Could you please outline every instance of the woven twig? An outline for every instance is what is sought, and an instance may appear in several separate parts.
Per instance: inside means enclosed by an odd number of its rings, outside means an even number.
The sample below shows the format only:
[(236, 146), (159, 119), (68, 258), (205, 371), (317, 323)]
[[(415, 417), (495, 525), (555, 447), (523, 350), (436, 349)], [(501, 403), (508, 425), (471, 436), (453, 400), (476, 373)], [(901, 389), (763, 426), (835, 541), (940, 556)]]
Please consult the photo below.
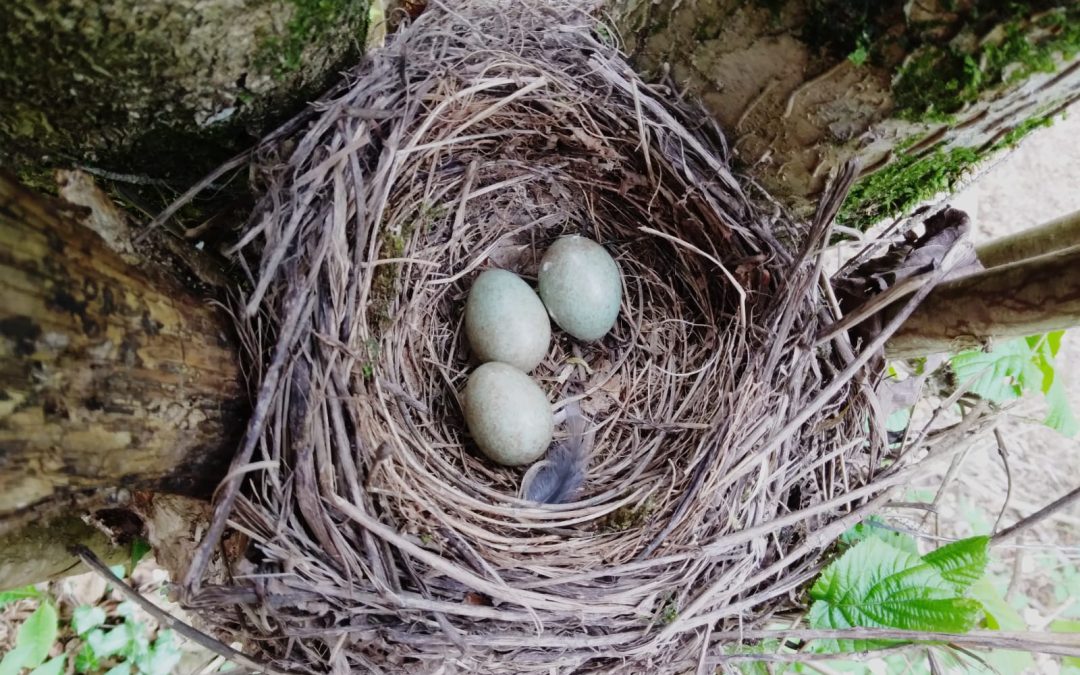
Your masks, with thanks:
[[(814, 224), (804, 225), (750, 200), (728, 165), (723, 139), (700, 110), (671, 103), (635, 76), (593, 18), (567, 5), (465, 2), (452, 11), (435, 5), (373, 54), (300, 134), (260, 147), (256, 167), (266, 194), (235, 251), (253, 273), (237, 314), (259, 400), (233, 471), (219, 493), (217, 517), (187, 579), (188, 599), (209, 620), (282, 669), (318, 672), (546, 672), (591, 669), (628, 672), (684, 672), (716, 657), (717, 636), (758, 625), (794, 605), (792, 594), (820, 568), (820, 551), (909, 474), (903, 461), (877, 470), (890, 451), (873, 409), (874, 348), (861, 352), (843, 333), (818, 346), (813, 337), (838, 318), (826, 300), (819, 254), (854, 170), (840, 176)], [(583, 233), (604, 244), (621, 265), (626, 286), (620, 318), (609, 338), (583, 346), (558, 332), (549, 357), (532, 373), (557, 407), (577, 400), (595, 438), (586, 480), (573, 503), (541, 507), (518, 498), (523, 470), (495, 466), (480, 457), (465, 433), (457, 398), (472, 365), (460, 328), (465, 293), (480, 270), (503, 266), (531, 279), (546, 244), (566, 233)], [(206, 562), (225, 528), (250, 542), (229, 586), (203, 584)], [(932, 446), (941, 435), (919, 436), (920, 447)]]

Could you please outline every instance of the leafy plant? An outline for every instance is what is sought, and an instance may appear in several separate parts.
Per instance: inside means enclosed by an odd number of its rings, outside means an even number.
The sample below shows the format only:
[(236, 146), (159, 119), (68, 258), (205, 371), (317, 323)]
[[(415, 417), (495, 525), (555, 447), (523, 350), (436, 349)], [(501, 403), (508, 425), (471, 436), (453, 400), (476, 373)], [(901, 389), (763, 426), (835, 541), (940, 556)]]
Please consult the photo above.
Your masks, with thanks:
[(174, 672), (182, 654), (171, 630), (158, 630), (151, 640), (151, 628), (137, 618), (136, 605), (130, 602), (121, 602), (112, 613), (99, 606), (88, 605), (76, 607), (72, 613), (69, 630), (61, 637), (61, 626), (57, 610), (50, 598), (32, 586), (0, 594), (0, 604), (26, 598), (41, 599), (39, 606), (18, 628), (15, 647), (0, 659), (0, 675), (20, 675), (30, 669), (30, 675), (59, 675), (66, 672), (67, 651), (50, 660), (45, 660), (55, 644), (67, 642), (73, 633), (82, 644), (74, 658), (73, 669), (79, 673), (102, 673), (106, 675), (167, 675)]
[(0, 608), (10, 603), (23, 599), (40, 597), (41, 593), (33, 586), (26, 586), (21, 588), (0, 592)]
[(66, 658), (63, 654), (47, 662), (48, 653), (56, 640), (58, 629), (58, 617), (56, 609), (51, 602), (45, 601), (20, 625), (16, 637), (15, 647), (5, 655), (0, 663), (0, 675), (17, 675), (25, 669), (32, 669), (31, 675), (54, 675), (63, 671)]
[(1067, 436), (1074, 436), (1080, 428), (1071, 410), (1064, 389), (1055, 371), (1055, 360), (1061, 344), (1063, 330), (1006, 342), (989, 352), (971, 350), (962, 352), (953, 357), (951, 364), (959, 382), (965, 384), (970, 381), (970, 391), (993, 402), (1002, 403), (1017, 399), (1026, 391), (1037, 390), (1043, 394), (1050, 408), (1044, 424)]
[(97, 607), (81, 607), (76, 609), (72, 621), (72, 627), (85, 644), (75, 660), (76, 671), (82, 673), (98, 671), (105, 662), (115, 663), (105, 675), (121, 675), (135, 673), (146, 675), (166, 675), (172, 672), (182, 655), (176, 644), (171, 630), (159, 630), (153, 642), (148, 638), (146, 625), (136, 620), (133, 603), (125, 602), (117, 606), (117, 614), (125, 620), (120, 624), (109, 626), (104, 611)]
[[(861, 627), (877, 627), (924, 631), (965, 632), (975, 626), (982, 614), (980, 602), (963, 596), (971, 583), (984, 573), (987, 557), (988, 537), (975, 537), (955, 542), (922, 557), (887, 543), (879, 537), (867, 537), (850, 548), (824, 570), (810, 591), (813, 602), (808, 617), (813, 628), (834, 629)], [(869, 640), (831, 640), (815, 643), (815, 650), (827, 652), (858, 651), (895, 644), (895, 641)]]

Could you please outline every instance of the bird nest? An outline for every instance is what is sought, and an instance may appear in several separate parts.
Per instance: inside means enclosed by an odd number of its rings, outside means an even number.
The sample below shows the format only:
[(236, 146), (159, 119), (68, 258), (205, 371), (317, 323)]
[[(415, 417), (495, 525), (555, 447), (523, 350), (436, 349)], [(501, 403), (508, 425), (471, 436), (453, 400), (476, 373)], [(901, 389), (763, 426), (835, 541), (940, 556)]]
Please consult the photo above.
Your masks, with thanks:
[[(600, 23), (569, 5), (467, 2), (453, 10), (433, 6), (376, 52), (296, 130), (296, 124), (260, 147), (255, 170), (265, 193), (236, 250), (252, 282), (236, 313), (258, 399), (244, 444), (221, 493), (209, 545), (221, 539), (230, 574), (225, 584), (202, 583), (206, 551), (195, 557), (191, 602), (208, 621), (276, 669), (313, 672), (561, 672), (580, 668), (627, 672), (683, 672), (718, 654), (736, 628), (755, 626), (795, 606), (795, 594), (821, 566), (820, 554), (866, 499), (887, 443), (873, 414), (866, 369), (842, 336), (816, 347), (814, 337), (832, 318), (817, 254), (841, 193), (835, 193), (810, 225), (791, 220), (750, 182), (734, 175), (723, 135), (704, 114), (637, 78)], [(584, 482), (570, 503), (542, 505), (521, 498), (524, 468), (499, 467), (482, 458), (466, 431), (458, 398), (473, 367), (462, 325), (465, 296), (478, 273), (497, 266), (533, 280), (546, 245), (565, 234), (584, 234), (605, 246), (622, 269), (624, 288), (618, 323), (603, 340), (583, 344), (556, 330), (552, 349), (532, 374), (558, 412), (576, 401), (593, 440)]]

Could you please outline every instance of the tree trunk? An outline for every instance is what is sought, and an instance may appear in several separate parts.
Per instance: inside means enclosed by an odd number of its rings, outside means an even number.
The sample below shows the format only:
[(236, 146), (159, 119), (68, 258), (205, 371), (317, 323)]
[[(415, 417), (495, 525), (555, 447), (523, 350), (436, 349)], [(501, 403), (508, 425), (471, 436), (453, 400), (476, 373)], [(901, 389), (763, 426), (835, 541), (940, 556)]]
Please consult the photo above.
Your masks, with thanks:
[[(11, 537), (31, 519), (36, 527), (61, 511), (70, 514), (75, 507), (122, 504), (134, 488), (207, 497), (225, 471), (247, 415), (246, 395), (228, 317), (168, 274), (163, 263), (146, 270), (129, 264), (92, 230), (78, 223), (54, 201), (42, 199), (0, 172), (0, 535)], [(5, 548), (2, 558), (18, 556)], [(66, 524), (57, 532), (73, 532)]]
[(174, 0), (150, 3), (139, 0), (100, 0), (73, 3), (66, 0), (4, 0), (0, 5), (0, 165), (17, 171), (23, 180), (42, 190), (50, 187), (49, 168), (80, 164), (127, 175), (124, 180), (160, 190), (157, 180), (165, 179), (170, 187), (183, 189), (321, 94), (361, 54), (368, 20), (368, 0)]
[(890, 358), (908, 358), (986, 346), (994, 338), (1022, 337), (1071, 327), (1080, 324), (1080, 244), (1067, 249), (994, 267), (981, 272), (944, 283), (932, 291), (887, 343), (886, 356)]
[(731, 138), (733, 154), (771, 193), (796, 210), (808, 214), (831, 173), (851, 157), (860, 157), (863, 174), (840, 213), (840, 223), (861, 229), (883, 218), (908, 212), (921, 202), (953, 188), (987, 155), (1015, 144), (1026, 132), (1043, 125), (1080, 96), (1080, 5), (1074, 2), (1043, 0), (1022, 4), (987, 0), (904, 2), (900, 0), (861, 2), (842, 0), (612, 0), (613, 12), (638, 66), (655, 77), (697, 95)]

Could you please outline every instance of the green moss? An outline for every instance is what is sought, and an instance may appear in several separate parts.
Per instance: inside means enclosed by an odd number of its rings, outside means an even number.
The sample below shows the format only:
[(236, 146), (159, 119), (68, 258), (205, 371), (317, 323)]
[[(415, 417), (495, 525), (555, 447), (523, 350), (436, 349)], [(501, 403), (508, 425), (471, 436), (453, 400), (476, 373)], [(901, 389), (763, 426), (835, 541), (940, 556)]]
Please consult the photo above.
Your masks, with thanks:
[(808, 44), (824, 50), (838, 58), (848, 58), (852, 55), (862, 55), (862, 62), (869, 56), (869, 47), (903, 16), (903, 2), (898, 0), (811, 0), (801, 38)]
[(284, 35), (271, 37), (264, 44), (261, 56), (262, 63), (272, 63), (276, 76), (280, 77), (295, 71), (302, 67), (304, 55), (313, 41), (343, 26), (354, 27), (355, 34), (353, 38), (358, 42), (362, 41), (367, 28), (368, 0), (288, 0), (293, 7), (292, 15), (286, 27)]
[(978, 161), (980, 155), (974, 149), (961, 147), (948, 151), (938, 150), (920, 159), (913, 155), (904, 155), (882, 169), (864, 178), (855, 185), (842, 206), (838, 218), (845, 225), (863, 230), (883, 219), (909, 212), (919, 204), (936, 194), (952, 190), (966, 170)]
[(609, 514), (598, 522), (599, 529), (606, 532), (622, 532), (642, 525), (656, 509), (656, 504), (651, 498), (647, 498), (643, 503), (636, 505), (627, 504)]
[[(366, 21), (366, 0), (296, 0), (295, 8), (278, 0), (176, 0), (166, 3), (114, 0), (72, 3), (61, 0), (7, 0), (0, 4), (0, 165), (29, 174), (80, 163), (108, 171), (161, 179), (178, 188), (185, 187), (319, 95), (360, 52)], [(273, 65), (260, 65), (259, 53), (266, 40), (276, 40), (283, 61), (296, 71), (278, 79)]]
[[(372, 280), (372, 287), (368, 310), (369, 324), (374, 331), (381, 333), (388, 328), (391, 320), (390, 309), (396, 295), (401, 265), (397, 263), (379, 264)], [(401, 258), (418, 224), (423, 226), (425, 214), (432, 212), (423, 206), (417, 217), (401, 225), (396, 232), (389, 230), (383, 232), (378, 255), (379, 259)]]
[(911, 58), (902, 69), (893, 86), (893, 95), (899, 117), (913, 121), (938, 122), (951, 122), (953, 114), (967, 104), (976, 100), (983, 87), (984, 75), (974, 58), (952, 49), (930, 46), (924, 48)]
[(985, 23), (989, 17), (1006, 20), (1001, 40), (987, 42), (968, 54), (952, 43), (944, 45), (927, 44), (916, 49), (906, 64), (899, 68), (894, 79), (893, 94), (899, 117), (917, 122), (950, 122), (952, 114), (978, 99), (988, 89), (1021, 81), (1036, 73), (1050, 73), (1056, 70), (1058, 54), (1067, 60), (1080, 53), (1080, 7), (1058, 8), (1031, 24), (1026, 17), (1033, 11), (1029, 6), (1010, 4), (1011, 18), (985, 12), (980, 18)]
[(1051, 126), (1054, 121), (1053, 115), (1038, 115), (1030, 118), (1015, 127), (1003, 136), (1001, 140), (993, 146), (993, 150), (998, 150), (1006, 148), (1015, 147), (1021, 139), (1036, 129)]
[(677, 595), (673, 592), (669, 592), (665, 597), (660, 609), (657, 620), (660, 625), (670, 625), (678, 618), (679, 612), (678, 613)]

